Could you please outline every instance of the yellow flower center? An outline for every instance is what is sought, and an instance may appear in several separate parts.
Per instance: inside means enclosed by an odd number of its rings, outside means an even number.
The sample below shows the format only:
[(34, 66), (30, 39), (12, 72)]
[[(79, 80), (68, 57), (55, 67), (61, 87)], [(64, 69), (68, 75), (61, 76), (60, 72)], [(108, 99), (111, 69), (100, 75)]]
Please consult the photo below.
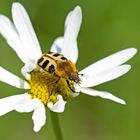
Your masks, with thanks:
[(74, 90), (74, 82), (70, 80), (67, 80), (63, 78), (59, 77), (54, 74), (50, 74), (44, 71), (39, 71), (35, 69), (29, 74), (31, 74), (31, 78), (29, 82), (30, 86), (30, 89), (28, 93), (33, 97), (31, 98), (37, 98), (41, 100), (44, 105), (45, 103), (45, 105), (49, 102), (57, 103), (57, 94), (62, 95), (63, 99), (65, 100), (73, 94)]

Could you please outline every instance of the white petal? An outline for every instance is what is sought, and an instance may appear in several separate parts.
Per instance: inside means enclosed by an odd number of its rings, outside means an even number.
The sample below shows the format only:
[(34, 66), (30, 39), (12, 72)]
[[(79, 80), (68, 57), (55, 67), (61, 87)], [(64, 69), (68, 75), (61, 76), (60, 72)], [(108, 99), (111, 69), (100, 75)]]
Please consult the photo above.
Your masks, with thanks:
[(32, 64), (34, 63), (30, 63), (30, 61), (24, 65), (21, 70), (21, 72), (26, 79), (29, 80), (30, 80), (31, 76), (29, 73), (30, 72), (36, 67)]
[(5, 68), (0, 67), (0, 81), (4, 82), (10, 85), (18, 88), (29, 89), (29, 84), (25, 81), (21, 79), (15, 75), (11, 73), (4, 69)]
[(129, 60), (131, 58), (136, 54), (137, 50), (138, 49), (133, 48), (129, 48), (124, 50), (123, 50), (109, 56), (96, 62), (97, 63), (92, 64), (81, 71), (79, 72), (80, 74), (89, 75), (96, 75), (103, 72), (108, 70), (112, 68), (122, 64)]
[(80, 29), (82, 18), (82, 14), (81, 9), (78, 5), (74, 10), (70, 12), (66, 18), (65, 23), (65, 28), (64, 37), (58, 37), (54, 42), (52, 46), (50, 51), (60, 53), (62, 54), (73, 62), (76, 63), (78, 57), (78, 53), (77, 40), (78, 33)]
[(78, 84), (76, 83), (74, 83), (74, 86), (75, 92), (79, 93), (80, 91), (81, 86), (80, 86), (79, 82)]
[(71, 53), (69, 53), (69, 58), (72, 62), (76, 64), (78, 57), (78, 49), (77, 40), (74, 44), (73, 48), (71, 49)]
[(74, 85), (75, 93), (74, 93), (70, 96), (74, 97), (77, 97), (79, 95), (80, 91), (81, 88), (79, 84), (75, 83)]
[(12, 14), (13, 20), (19, 35), (22, 43), (23, 43), (24, 47), (24, 48), (29, 55), (32, 61), (33, 60), (37, 60), (41, 55), (42, 54), (39, 43), (36, 36), (33, 28), (28, 15), (26, 11), (23, 6), (19, 3), (14, 3), (12, 6)]
[(63, 42), (64, 38), (63, 37), (60, 37), (56, 38), (56, 39), (53, 43), (50, 50), (52, 52), (61, 53), (62, 49)]
[(64, 111), (65, 107), (66, 101), (64, 101), (62, 96), (60, 95), (57, 96), (58, 101), (54, 104), (51, 102), (47, 104), (48, 107), (51, 111), (56, 112), (62, 113)]
[(32, 118), (33, 119), (34, 127), (35, 128), (33, 128), (35, 132), (38, 132), (41, 128), (41, 127), (45, 125), (46, 119), (46, 113), (45, 106), (41, 103), (39, 107), (34, 110)]
[(66, 19), (66, 21), (65, 26), (66, 24), (65, 31), (63, 45), (62, 50), (62, 54), (69, 59), (70, 59), (75, 63), (77, 59), (78, 55), (77, 43), (77, 39), (81, 24), (82, 20), (82, 15), (81, 8), (78, 6), (71, 12), (70, 13)]
[(25, 50), (21, 47), (23, 47), (17, 32), (14, 26), (8, 18), (2, 15), (0, 15), (0, 34), (2, 34), (5, 39), (6, 39), (8, 43), (11, 47), (17, 54), (21, 60), (25, 63), (26, 63), (28, 57), (27, 56)]
[(76, 92), (72, 94), (71, 97), (76, 97), (81, 93), (78, 92)]
[(111, 100), (121, 104), (126, 104), (125, 101), (115, 96), (110, 93), (104, 91), (100, 91), (94, 90), (90, 88), (81, 88), (81, 92), (82, 92), (88, 95), (94, 96), (98, 96), (102, 98)]
[(69, 22), (70, 24), (71, 17), (73, 13), (73, 10), (69, 12), (65, 20), (65, 25), (64, 26), (66, 31), (66, 27), (67, 29)]
[(34, 110), (40, 106), (41, 102), (39, 99), (35, 98), (34, 99), (28, 98), (28, 99), (23, 101), (23, 102), (18, 103), (15, 107), (15, 109), (16, 111), (21, 113), (26, 112), (26, 113), (30, 112)]
[(91, 87), (96, 86), (103, 83), (110, 81), (119, 77), (123, 75), (128, 72), (131, 68), (131, 66), (129, 65), (120, 65), (122, 66), (118, 66), (107, 71), (105, 71), (100, 74), (94, 76), (90, 75), (92, 76), (82, 76), (80, 77), (81, 81), (80, 86), (83, 87)]
[(0, 100), (0, 116), (4, 115), (9, 112), (15, 109), (15, 105), (20, 102), (24, 100), (27, 100), (28, 96), (26, 94), (22, 94), (20, 95), (16, 95), (8, 97), (1, 99)]

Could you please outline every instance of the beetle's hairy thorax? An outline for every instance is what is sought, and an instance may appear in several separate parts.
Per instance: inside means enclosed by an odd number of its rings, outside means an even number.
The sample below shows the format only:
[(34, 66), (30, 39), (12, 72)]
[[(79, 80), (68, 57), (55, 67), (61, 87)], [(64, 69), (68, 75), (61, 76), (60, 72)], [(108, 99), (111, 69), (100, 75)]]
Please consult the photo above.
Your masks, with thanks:
[(74, 90), (74, 82), (69, 80), (67, 80), (54, 74), (50, 74), (41, 70), (37, 70), (35, 69), (30, 73), (31, 77), (30, 82), (29, 80), (30, 85), (30, 89), (28, 93), (33, 97), (31, 98), (39, 98), (45, 105), (49, 102), (53, 102), (53, 103), (57, 102), (57, 94), (62, 95), (63, 99), (66, 100), (73, 94)]

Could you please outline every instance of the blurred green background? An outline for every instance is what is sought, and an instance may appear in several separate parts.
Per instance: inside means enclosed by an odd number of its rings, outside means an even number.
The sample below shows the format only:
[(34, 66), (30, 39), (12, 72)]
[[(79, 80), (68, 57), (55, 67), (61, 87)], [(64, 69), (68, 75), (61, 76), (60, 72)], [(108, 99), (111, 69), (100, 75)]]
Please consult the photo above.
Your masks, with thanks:
[[(83, 21), (78, 40), (79, 48), (79, 53), (80, 53), (77, 65), (78, 69), (80, 70), (90, 64), (110, 54), (129, 47), (135, 47), (139, 49), (140, 45), (140, 0), (68, 0), (40, 0), (36, 1), (32, 0), (22, 0), (20, 1), (24, 6), (29, 14), (41, 45), (44, 52), (48, 51), (54, 39), (58, 36), (63, 35), (63, 30), (64, 20), (69, 11), (73, 9), (76, 5), (80, 5), (82, 7), (83, 17)], [(106, 100), (96, 97), (92, 97), (82, 94), (76, 98), (71, 99), (66, 106), (65, 112), (59, 115), (62, 129), (65, 140), (140, 140), (140, 78), (139, 74), (140, 68), (140, 51), (132, 60), (131, 59), (128, 63), (132, 64), (132, 70), (124, 76), (115, 80), (96, 87), (94, 88), (96, 89), (108, 91), (126, 100), (127, 104), (126, 106), (121, 105), (108, 100)], [(47, 109), (47, 123), (39, 133), (34, 133), (32, 129), (33, 126), (31, 118), (32, 113), (22, 114), (15, 112), (8, 113), (7, 115), (0, 117), (0, 140), (55, 140), (49, 112)], [(20, 69), (23, 65), (14, 52), (7, 44), (4, 39), (0, 35), (0, 65), (12, 72), (22, 77)], [(20, 94), (25, 92), (0, 82), (0, 98), (6, 97), (10, 95)], [(12, 0), (0, 0), (0, 13), (6, 15), (11, 18), (11, 10)]]

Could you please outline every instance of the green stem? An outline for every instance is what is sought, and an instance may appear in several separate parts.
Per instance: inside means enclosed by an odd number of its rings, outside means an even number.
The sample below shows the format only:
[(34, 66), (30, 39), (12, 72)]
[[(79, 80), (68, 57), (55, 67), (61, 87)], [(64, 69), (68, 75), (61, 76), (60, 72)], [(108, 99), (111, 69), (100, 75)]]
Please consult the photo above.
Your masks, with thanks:
[(55, 133), (56, 139), (57, 140), (63, 140), (62, 132), (61, 129), (59, 119), (58, 114), (51, 111), (50, 112), (52, 123), (53, 128)]

